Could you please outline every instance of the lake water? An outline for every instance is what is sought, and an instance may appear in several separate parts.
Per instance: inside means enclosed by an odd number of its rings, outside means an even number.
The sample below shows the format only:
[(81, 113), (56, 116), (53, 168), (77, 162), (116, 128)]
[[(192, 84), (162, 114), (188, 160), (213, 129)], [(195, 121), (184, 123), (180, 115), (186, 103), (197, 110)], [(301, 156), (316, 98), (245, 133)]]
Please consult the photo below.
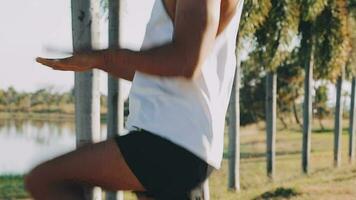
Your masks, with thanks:
[[(34, 166), (46, 160), (75, 149), (75, 145), (76, 141), (75, 136), (75, 126), (74, 121), (60, 121), (55, 122), (51, 121), (35, 120), (18, 120), (10, 119), (6, 120), (0, 119), (0, 175), (9, 174), (22, 174), (26, 173)], [(106, 124), (101, 124), (101, 134), (106, 136)]]

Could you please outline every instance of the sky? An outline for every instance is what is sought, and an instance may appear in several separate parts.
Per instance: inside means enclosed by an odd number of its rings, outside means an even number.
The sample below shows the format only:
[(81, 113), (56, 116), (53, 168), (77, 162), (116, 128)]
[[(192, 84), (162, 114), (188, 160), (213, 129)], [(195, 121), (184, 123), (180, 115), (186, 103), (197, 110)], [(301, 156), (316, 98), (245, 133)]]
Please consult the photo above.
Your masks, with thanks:
[[(7, 6), (0, 6), (0, 22), (1, 26), (0, 33), (0, 88), (5, 89), (12, 86), (21, 91), (34, 91), (40, 88), (52, 86), (56, 91), (66, 91), (73, 87), (74, 83), (74, 72), (68, 72), (56, 71), (35, 62), (35, 58), (39, 56), (48, 57), (63, 57), (64, 55), (47, 52), (45, 47), (51, 47), (68, 50), (72, 50), (71, 25), (70, 0), (53, 1), (43, 0), (12, 0), (2, 4)], [(106, 87), (107, 80), (106, 75), (103, 71), (101, 74), (101, 92), (106, 94), (107, 86)], [(105, 29), (105, 23), (103, 23), (103, 29)], [(103, 42), (106, 39), (104, 35)]]
[[(55, 1), (41, 0), (12, 0), (2, 4), (7, 6), (0, 6), (0, 23), (1, 27), (0, 32), (0, 89), (6, 89), (12, 85), (16, 90), (25, 91), (34, 91), (40, 88), (49, 87), (53, 87), (55, 91), (66, 91), (74, 86), (74, 72), (68, 72), (56, 71), (35, 62), (34, 59), (39, 56), (48, 57), (62, 57), (65, 55), (56, 54), (45, 51), (46, 47), (51, 47), (68, 50), (72, 49), (71, 28), (70, 0), (59, 0)], [(107, 75), (103, 71), (100, 76), (101, 81), (100, 86), (100, 93), (107, 94)], [(107, 36), (106, 31), (107, 21), (103, 16), (101, 29), (102, 35), (102, 46), (104, 47), (107, 43)], [(335, 90), (334, 86), (330, 85), (330, 103), (333, 104), (335, 97)], [(140, 31), (133, 30), (126, 34), (126, 37), (140, 37), (132, 35)], [(350, 84), (346, 83), (344, 87), (346, 91), (350, 91)], [(125, 86), (125, 93), (128, 93), (129, 85), (126, 81)]]

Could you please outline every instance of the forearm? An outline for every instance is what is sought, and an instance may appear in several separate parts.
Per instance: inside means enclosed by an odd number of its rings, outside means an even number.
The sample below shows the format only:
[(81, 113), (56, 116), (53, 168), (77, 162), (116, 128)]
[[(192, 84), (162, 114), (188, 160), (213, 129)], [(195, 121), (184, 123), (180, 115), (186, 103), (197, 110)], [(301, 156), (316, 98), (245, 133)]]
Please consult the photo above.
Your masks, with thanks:
[(135, 71), (133, 70), (132, 69), (132, 68), (127, 67), (124, 72), (121, 71), (116, 73), (115, 71), (114, 71), (110, 73), (108, 72), (110, 74), (118, 78), (124, 79), (128, 81), (133, 81), (134, 75), (135, 75)]
[[(118, 68), (113, 65), (101, 64), (103, 65), (98, 66), (97, 68), (102, 70), (108, 73), (113, 76), (117, 77), (118, 78), (124, 79), (128, 81), (132, 81), (134, 77), (136, 71), (135, 70), (135, 69), (129, 66), (124, 65), (119, 68)], [(103, 58), (103, 63), (105, 62)]]
[(130, 50), (120, 49), (116, 49), (104, 50), (104, 69), (110, 73), (119, 74), (122, 66), (127, 66), (132, 68), (136, 71), (158, 76), (173, 77), (184, 77), (188, 79), (193, 79), (202, 66), (206, 58), (213, 47), (219, 25), (220, 1), (212, 0), (205, 0), (203, 1), (178, 1), (177, 6), (177, 10), (174, 27), (174, 36), (173, 41), (164, 45), (147, 50), (136, 52)]
[(100, 69), (104, 70), (121, 78), (122, 74), (127, 74), (127, 71), (139, 71), (147, 74), (159, 76), (172, 77), (185, 77), (189, 78), (191, 73), (189, 70), (194, 63), (193, 61), (188, 59), (189, 57), (184, 54), (182, 50), (172, 43), (169, 43), (164, 45), (147, 50), (137, 52), (125, 49), (110, 49), (101, 51), (103, 62), (104, 63)]

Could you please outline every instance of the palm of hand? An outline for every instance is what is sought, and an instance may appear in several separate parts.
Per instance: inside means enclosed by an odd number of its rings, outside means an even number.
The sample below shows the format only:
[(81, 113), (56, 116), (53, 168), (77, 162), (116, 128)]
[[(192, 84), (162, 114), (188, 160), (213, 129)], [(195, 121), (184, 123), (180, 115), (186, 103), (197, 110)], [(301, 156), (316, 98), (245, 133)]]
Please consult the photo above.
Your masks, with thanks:
[(46, 66), (50, 67), (55, 70), (68, 71), (82, 72), (98, 67), (98, 63), (96, 62), (94, 57), (93, 55), (83, 54), (75, 54), (73, 56), (61, 59), (52, 59), (42, 58), (40, 57), (36, 58), (36, 62), (40, 63)]

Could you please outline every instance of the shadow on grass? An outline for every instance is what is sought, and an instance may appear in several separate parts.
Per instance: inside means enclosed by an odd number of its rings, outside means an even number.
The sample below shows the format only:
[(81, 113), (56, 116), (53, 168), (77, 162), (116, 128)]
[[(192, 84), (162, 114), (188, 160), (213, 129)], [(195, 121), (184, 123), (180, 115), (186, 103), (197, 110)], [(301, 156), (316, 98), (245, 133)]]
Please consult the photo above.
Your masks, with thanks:
[(261, 200), (278, 199), (289, 199), (289, 198), (297, 196), (301, 194), (301, 193), (296, 190), (297, 189), (291, 188), (286, 188), (280, 187), (272, 191), (268, 191), (253, 199), (256, 200)]
[(343, 177), (335, 178), (331, 181), (336, 182), (340, 182), (352, 180), (356, 178), (356, 175), (351, 175), (353, 176), (349, 176)]
[[(313, 129), (312, 131), (313, 133), (322, 134), (329, 134), (334, 132), (334, 129), (332, 128), (326, 128), (324, 129)], [(348, 128), (343, 128), (342, 132), (344, 133), (348, 131)]]
[[(319, 129), (314, 129), (313, 128), (312, 133), (319, 134), (330, 134), (334, 133), (334, 128), (323, 128), (325, 129), (317, 128)], [(293, 133), (301, 133), (302, 135), (303, 129), (291, 128), (289, 129), (285, 129), (283, 130), (288, 130), (292, 132)], [(343, 128), (342, 130), (343, 134), (346, 134), (348, 132), (348, 128)], [(282, 129), (281, 131), (283, 131)]]
[[(241, 159), (254, 158), (262, 158), (266, 157), (266, 153), (263, 152), (259, 153), (252, 153), (246, 152), (242, 152), (240, 153), (240, 157)], [(276, 152), (276, 156), (294, 155), (298, 155), (301, 154), (301, 151), (297, 150), (298, 151), (292, 151), (280, 152)], [(223, 155), (224, 160), (229, 158), (229, 155), (227, 151), (225, 151)]]

